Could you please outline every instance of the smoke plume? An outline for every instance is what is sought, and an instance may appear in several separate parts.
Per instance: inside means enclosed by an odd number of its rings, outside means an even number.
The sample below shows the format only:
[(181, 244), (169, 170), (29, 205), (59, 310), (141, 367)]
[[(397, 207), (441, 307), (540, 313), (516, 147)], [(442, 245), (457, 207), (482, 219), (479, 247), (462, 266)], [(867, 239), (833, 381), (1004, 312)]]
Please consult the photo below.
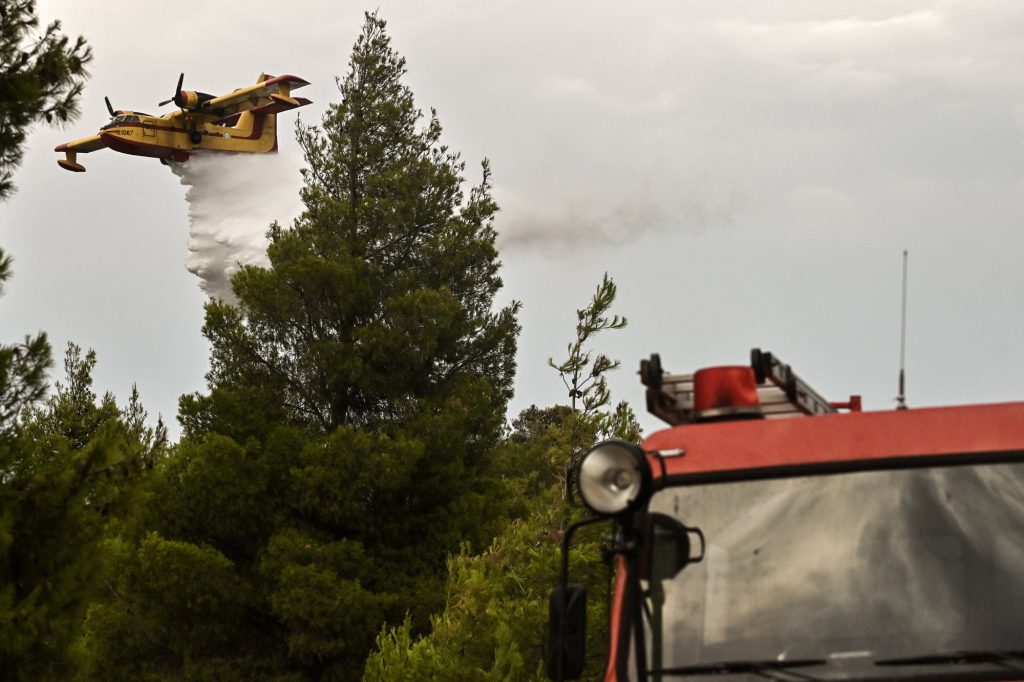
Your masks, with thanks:
[(605, 185), (583, 188), (567, 186), (560, 187), (557, 193), (545, 192), (530, 195), (504, 187), (496, 192), (502, 213), (497, 222), (499, 249), (543, 249), (547, 251), (576, 251), (589, 248), (613, 246), (629, 243), (649, 233), (697, 232), (708, 228), (731, 225), (741, 201), (732, 187), (715, 185), (706, 179), (669, 185), (667, 177), (660, 182), (628, 182), (610, 189)]
[(193, 156), (188, 162), (169, 165), (185, 187), (190, 227), (186, 268), (200, 279), (200, 288), (212, 298), (234, 303), (235, 298), (230, 285), (230, 277), (244, 265), (268, 265), (266, 232), (273, 220), (287, 226), (301, 212), (302, 206), (299, 196), (301, 159), (284, 154), (213, 154)]

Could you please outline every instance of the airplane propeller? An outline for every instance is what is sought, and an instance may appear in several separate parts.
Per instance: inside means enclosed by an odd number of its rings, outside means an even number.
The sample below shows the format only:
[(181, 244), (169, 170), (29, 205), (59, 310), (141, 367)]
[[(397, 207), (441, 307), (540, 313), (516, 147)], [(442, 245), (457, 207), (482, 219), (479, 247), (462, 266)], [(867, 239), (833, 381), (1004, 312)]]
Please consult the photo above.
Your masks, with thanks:
[(104, 97), (105, 102), (109, 113), (110, 113), (111, 118), (115, 118), (115, 110), (114, 110), (108, 97)]
[(163, 106), (172, 102), (173, 102), (179, 106), (183, 106), (179, 102), (181, 91), (183, 83), (184, 75), (185, 74), (181, 73), (176, 88), (174, 96), (171, 98), (162, 102), (160, 102), (158, 106)]

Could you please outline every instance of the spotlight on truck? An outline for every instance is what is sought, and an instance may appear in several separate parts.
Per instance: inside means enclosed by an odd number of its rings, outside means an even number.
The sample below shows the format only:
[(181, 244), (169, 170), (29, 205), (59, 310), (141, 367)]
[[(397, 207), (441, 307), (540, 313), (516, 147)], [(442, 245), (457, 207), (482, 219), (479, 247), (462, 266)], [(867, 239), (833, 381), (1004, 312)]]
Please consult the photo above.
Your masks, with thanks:
[(631, 512), (645, 504), (651, 493), (652, 475), (644, 452), (635, 444), (619, 440), (606, 440), (595, 446), (582, 458), (578, 474), (578, 488), (583, 501), (590, 510), (602, 516), (617, 516)]

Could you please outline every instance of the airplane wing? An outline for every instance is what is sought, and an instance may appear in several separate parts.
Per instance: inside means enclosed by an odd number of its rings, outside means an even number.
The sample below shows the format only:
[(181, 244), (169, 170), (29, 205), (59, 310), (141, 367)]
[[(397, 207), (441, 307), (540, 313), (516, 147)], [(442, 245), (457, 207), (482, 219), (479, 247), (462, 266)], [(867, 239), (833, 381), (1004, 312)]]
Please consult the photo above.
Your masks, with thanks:
[(98, 150), (108, 146), (102, 140), (99, 134), (62, 144), (55, 147), (54, 151), (59, 152), (64, 151), (68, 151), (80, 153), (86, 153)]
[(65, 159), (58, 159), (58, 164), (63, 168), (70, 171), (79, 172), (84, 172), (86, 168), (77, 162), (76, 157), (78, 153), (86, 153), (98, 150), (107, 147), (106, 143), (101, 138), (99, 134), (62, 144), (55, 147), (54, 151), (59, 152), (65, 152)]
[(310, 101), (291, 97), (291, 91), (309, 84), (306, 80), (290, 75), (275, 77), (268, 77), (256, 84), (236, 90), (232, 93), (214, 98), (203, 103), (197, 110), (200, 113), (216, 114), (220, 119), (226, 119), (241, 112), (276, 104), (283, 110), (309, 103)]

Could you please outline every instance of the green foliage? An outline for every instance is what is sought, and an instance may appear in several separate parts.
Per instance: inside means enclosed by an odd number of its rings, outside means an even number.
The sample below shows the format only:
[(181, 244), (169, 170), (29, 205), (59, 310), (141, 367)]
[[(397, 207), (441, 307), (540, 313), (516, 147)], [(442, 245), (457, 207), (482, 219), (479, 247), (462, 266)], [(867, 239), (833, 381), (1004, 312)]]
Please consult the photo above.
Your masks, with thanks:
[(145, 491), (146, 503), (138, 526), (146, 530), (139, 541), (132, 541), (138, 530), (134, 527), (116, 547), (114, 574), (104, 597), (90, 607), (82, 645), (85, 679), (119, 680), (206, 679), (267, 679), (280, 664), (276, 626), (268, 618), (254, 556), (260, 544), (249, 535), (268, 537), (277, 499), (268, 494), (272, 475), (251, 452), (227, 438), (214, 435), (202, 443), (182, 443), (171, 456), (159, 459)]
[[(432, 619), (431, 635), (416, 640), (409, 622), (380, 634), (376, 651), (368, 660), (364, 676), (366, 681), (419, 680), (522, 680), (543, 679), (541, 645), (547, 617), (546, 604), (560, 563), (559, 534), (551, 531), (559, 523), (556, 500), (548, 499), (547, 514), (539, 511), (526, 520), (514, 522), (483, 554), (471, 555), (467, 550), (448, 559), (449, 595), (445, 611)], [(576, 544), (573, 577), (591, 586), (591, 594), (602, 594), (608, 583), (607, 569), (595, 558), (599, 556), (599, 545), (593, 539)], [(601, 625), (607, 613), (602, 598), (596, 598), (589, 613), (592, 625), (589, 639), (592, 668), (599, 668), (605, 632)]]
[(169, 540), (156, 533), (148, 533), (136, 548), (126, 544), (117, 544), (116, 577), (107, 585), (112, 601), (94, 603), (89, 609), (86, 627), (89, 633), (103, 632), (106, 637), (88, 637), (82, 644), (86, 678), (110, 680), (161, 680), (168, 679), (233, 680), (268, 679), (271, 675), (266, 657), (259, 654), (271, 638), (251, 626), (251, 611), (258, 599), (247, 582), (239, 576), (232, 561), (211, 547)]
[(83, 357), (78, 347), (70, 343), (65, 362), (67, 379), (43, 406), (27, 407), (8, 438), (0, 443), (0, 669), (9, 680), (65, 679), (75, 666), (70, 648), (80, 630), (86, 607), (108, 574), (105, 568), (105, 543), (132, 508), (136, 484), (148, 462), (159, 455), (164, 443), (155, 438), (143, 438), (123, 421), (121, 412), (109, 395), (98, 402), (91, 388), (95, 356), (91, 351)]
[[(542, 644), (546, 628), (548, 599), (560, 571), (560, 545), (566, 520), (559, 476), (550, 474), (543, 486), (524, 469), (522, 477), (510, 481), (516, 488), (533, 491), (522, 499), (521, 516), (503, 530), (484, 553), (475, 554), (468, 547), (448, 559), (448, 597), (443, 612), (433, 617), (429, 634), (418, 639), (409, 623), (382, 631), (365, 669), (364, 678), (367, 682), (391, 682), (401, 680), (543, 680)], [(610, 570), (601, 562), (601, 535), (607, 528), (589, 527), (577, 533), (571, 556), (571, 578), (589, 587), (587, 679), (599, 679), (607, 638), (607, 594)], [(556, 468), (562, 463), (573, 436), (572, 413), (568, 408), (557, 407), (541, 410), (531, 406), (514, 422), (515, 428), (506, 441), (503, 452), (519, 451), (524, 454), (520, 462), (529, 466)], [(574, 510), (569, 520), (578, 520), (582, 512)]]
[[(45, 335), (41, 333), (34, 337), (26, 337), (23, 343), (12, 345), (0, 345), (0, 447), (14, 435), (16, 417), (26, 408), (42, 398), (46, 390), (46, 372), (51, 365), (50, 347)], [(0, 248), (0, 292), (5, 281), (10, 277), (12, 260)]]
[[(410, 622), (383, 630), (366, 665), (363, 679), (367, 682), (438, 680), (520, 681), (545, 679), (541, 644), (546, 631), (549, 596), (560, 572), (562, 539), (566, 525), (583, 517), (582, 509), (566, 508), (564, 491), (572, 455), (598, 439), (610, 436), (638, 440), (640, 429), (627, 403), (608, 410), (611, 402), (604, 375), (619, 364), (603, 355), (593, 356), (589, 346), (596, 332), (624, 327), (626, 319), (607, 315), (615, 294), (615, 285), (606, 274), (589, 306), (578, 311), (577, 339), (569, 347), (570, 359), (559, 365), (551, 362), (584, 409), (562, 406), (541, 409), (531, 405), (513, 421), (496, 459), (496, 468), (514, 493), (516, 519), (498, 535), (486, 552), (475, 554), (467, 547), (448, 561), (448, 594), (444, 610), (431, 618), (430, 632), (418, 638)], [(601, 679), (607, 648), (607, 610), (610, 569), (603, 564), (600, 537), (607, 527), (589, 526), (578, 531), (570, 556), (570, 575), (589, 589), (586, 680)]]
[(568, 356), (561, 364), (549, 359), (548, 364), (558, 372), (569, 393), (572, 409), (580, 408), (577, 424), (582, 428), (575, 429), (571, 447), (571, 469), (575, 461), (593, 441), (585, 425), (600, 437), (615, 436), (635, 441), (639, 436), (639, 426), (628, 405), (622, 401), (611, 413), (606, 408), (610, 405), (611, 397), (605, 374), (619, 367), (620, 363), (601, 353), (595, 355), (588, 346), (596, 335), (603, 331), (625, 328), (627, 318), (608, 314), (618, 288), (606, 272), (587, 307), (577, 310), (576, 338), (567, 346)]
[(566, 451), (570, 444), (571, 427), (578, 415), (569, 406), (555, 406), (543, 409), (531, 404), (512, 421), (495, 461), (496, 472), (515, 487), (515, 500), (520, 504), (518, 516), (524, 516), (530, 512), (532, 501), (544, 493), (553, 485), (563, 480)]
[(361, 543), (348, 539), (330, 540), (297, 530), (285, 530), (275, 535), (262, 558), (260, 570), (274, 585), (270, 608), (287, 630), (288, 652), (309, 667), (323, 661), (342, 659), (347, 661), (360, 660), (371, 643), (373, 635), (396, 600), (396, 596), (371, 590), (378, 581), (373, 579), (374, 561), (367, 556)]
[(618, 367), (620, 363), (603, 354), (594, 355), (586, 346), (593, 336), (602, 331), (623, 328), (627, 323), (626, 318), (615, 315), (609, 318), (608, 313), (616, 293), (616, 286), (606, 272), (589, 305), (577, 311), (576, 339), (567, 346), (568, 358), (558, 365), (551, 358), (548, 365), (557, 370), (569, 392), (572, 408), (577, 409), (577, 400), (581, 401), (583, 414), (594, 413), (607, 405), (611, 400), (604, 373)]
[(158, 624), (170, 648), (198, 654), (237, 629), (244, 615), (243, 607), (246, 600), (243, 583), (235, 574), (231, 561), (214, 549), (183, 542), (170, 541), (151, 533), (142, 542), (138, 556), (140, 571), (134, 576), (136, 592), (140, 599), (165, 616), (166, 620)]
[(72, 449), (80, 448), (90, 441), (102, 425), (118, 417), (119, 412), (113, 397), (107, 393), (97, 406), (97, 396), (92, 389), (92, 373), (96, 364), (96, 353), (90, 349), (83, 358), (80, 346), (70, 342), (65, 354), (64, 366), (66, 383), (55, 382), (56, 394), (40, 409), (30, 410), (26, 433), (38, 443), (57, 441), (62, 442)]
[(121, 554), (121, 579), (108, 600), (91, 608), (82, 654), (90, 659), (87, 679), (281, 679), (350, 680), (362, 666), (378, 632), (407, 618), (419, 632), (445, 601), (445, 558), (464, 544), (478, 552), (492, 540), (506, 518), (510, 489), (492, 466), (513, 381), (518, 303), (492, 312), (494, 294), (500, 289), (489, 172), (485, 162), (480, 184), (464, 192), (464, 164), (442, 144), (436, 115), (425, 120), (404, 83), (405, 63), (392, 49), (382, 19), (368, 14), (345, 78), (338, 81), (342, 101), (331, 106), (320, 127), (299, 125), (298, 136), (307, 161), (302, 196), (306, 209), (292, 227), (270, 226), (269, 268), (245, 267), (231, 281), (238, 303), (211, 302), (203, 329), (212, 346), (207, 392), (183, 397), (180, 413), (185, 435), (173, 455), (157, 463), (141, 524), (148, 534)]
[(76, 119), (78, 112), (78, 101), (87, 75), (86, 66), (92, 58), (91, 51), (81, 36), (72, 43), (60, 32), (60, 22), (55, 21), (39, 32), (34, 0), (0, 0), (0, 200), (5, 199), (13, 190), (12, 173), (22, 159), (26, 136), (32, 125), (41, 121), (63, 123)]
[(267, 506), (271, 473), (265, 459), (223, 436), (212, 435), (201, 442), (182, 442), (154, 479), (147, 521), (149, 526), (169, 536), (199, 544), (212, 546), (234, 558), (253, 557), (269, 537), (274, 518), (273, 507)]

